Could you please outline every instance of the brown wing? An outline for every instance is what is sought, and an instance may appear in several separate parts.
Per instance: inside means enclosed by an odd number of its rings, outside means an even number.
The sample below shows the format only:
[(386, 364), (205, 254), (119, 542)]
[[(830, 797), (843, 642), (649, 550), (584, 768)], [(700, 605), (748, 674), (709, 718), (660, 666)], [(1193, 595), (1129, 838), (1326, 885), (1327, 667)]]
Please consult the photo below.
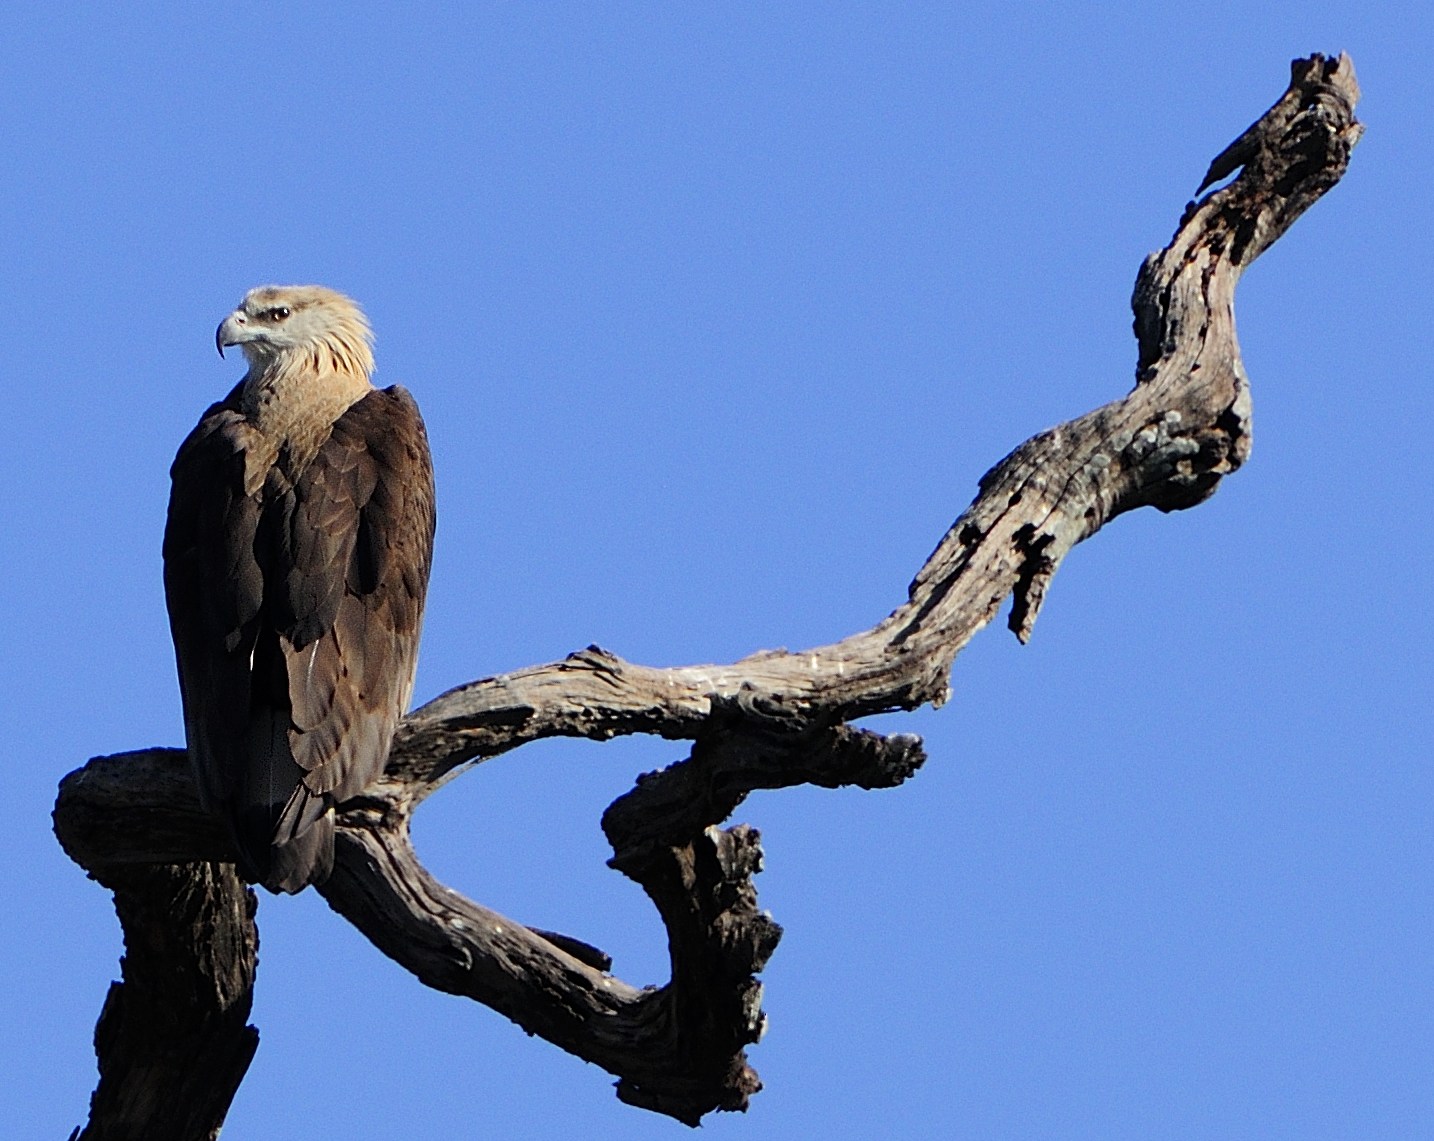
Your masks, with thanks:
[(237, 389), (224, 401), (211, 407), (181, 446), (171, 469), (172, 486), (163, 545), (165, 591), (177, 661), (188, 743), (201, 800), (207, 810), (221, 813), (232, 800), (236, 776), (243, 768), (250, 707), (250, 663), (263, 597), (263, 575), (253, 551), (262, 506), (258, 497), (245, 494), (245, 457), (253, 442), (252, 431), (237, 409)]
[[(252, 876), (274, 889), (294, 891), (326, 877), (332, 860), (332, 806), (360, 791), (381, 772), (395, 727), (411, 695), (434, 527), (432, 471), (423, 424), (410, 394), (398, 387), (370, 393), (343, 414), (310, 462), (291, 472), (284, 452), (255, 496), (217, 491), (189, 492), (191, 481), (211, 478), (222, 465), (220, 444), (207, 445), (176, 470), (171, 519), (178, 504), (224, 519), (221, 536), (202, 535), (195, 566), (226, 568), (229, 576), (216, 583), (221, 621), (207, 623), (202, 647), (181, 639), (175, 606), (190, 601), (183, 570), (171, 575), (167, 539), (166, 570), (172, 616), (196, 771), (209, 799), (230, 819)], [(260, 577), (260, 602), (252, 607), (254, 567)], [(187, 667), (191, 653), (204, 661)], [(189, 689), (205, 696), (191, 703)]]
[[(278, 518), (275, 587), (275, 620), (286, 665), (294, 760), (304, 772), (303, 787), (308, 796), (338, 803), (358, 793), (381, 773), (393, 732), (411, 696), (434, 534), (434, 491), (426, 436), (416, 405), (407, 391), (397, 386), (368, 394), (337, 421), (330, 436), (299, 477)], [(301, 820), (312, 808), (295, 815), (292, 807), (286, 819)]]

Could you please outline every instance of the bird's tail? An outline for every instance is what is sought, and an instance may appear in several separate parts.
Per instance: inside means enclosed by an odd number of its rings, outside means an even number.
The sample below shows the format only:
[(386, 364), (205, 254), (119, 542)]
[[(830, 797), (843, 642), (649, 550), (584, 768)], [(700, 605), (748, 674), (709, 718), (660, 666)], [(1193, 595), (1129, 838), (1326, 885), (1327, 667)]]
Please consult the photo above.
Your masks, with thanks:
[[(295, 894), (307, 886), (325, 882), (331, 874), (334, 860), (335, 822), (333, 809), (325, 806), (316, 818), (301, 831), (289, 838), (274, 837), (269, 848), (270, 864), (263, 885), (271, 891)], [(311, 798), (321, 804), (324, 798)]]
[(273, 709), (266, 716), (256, 710), (252, 716), (248, 763), (234, 818), (237, 845), (242, 857), (240, 870), (246, 878), (274, 892), (295, 893), (310, 885), (323, 883), (332, 871), (334, 856), (334, 816), (330, 797), (313, 793), (303, 784), (304, 771), (293, 759), (289, 740), (290, 718), (287, 710)]

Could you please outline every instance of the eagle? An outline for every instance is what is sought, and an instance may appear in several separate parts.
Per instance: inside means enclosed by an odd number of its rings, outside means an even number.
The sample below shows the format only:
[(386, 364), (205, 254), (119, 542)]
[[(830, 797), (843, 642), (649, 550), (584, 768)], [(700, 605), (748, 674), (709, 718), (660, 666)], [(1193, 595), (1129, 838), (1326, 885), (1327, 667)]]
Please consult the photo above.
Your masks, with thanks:
[(334, 862), (334, 810), (381, 774), (398, 723), (412, 695), (435, 526), (433, 472), (425, 429), (414, 399), (403, 387), (373, 387), (372, 331), (359, 305), (341, 293), (319, 286), (263, 286), (252, 289), (216, 329), (216, 348), (241, 347), (250, 368), (225, 399), (207, 409), (174, 458), (163, 547), (164, 585), (181, 691), (188, 752), (203, 808), (227, 824), (244, 878), (275, 892), (293, 893), (327, 880)]

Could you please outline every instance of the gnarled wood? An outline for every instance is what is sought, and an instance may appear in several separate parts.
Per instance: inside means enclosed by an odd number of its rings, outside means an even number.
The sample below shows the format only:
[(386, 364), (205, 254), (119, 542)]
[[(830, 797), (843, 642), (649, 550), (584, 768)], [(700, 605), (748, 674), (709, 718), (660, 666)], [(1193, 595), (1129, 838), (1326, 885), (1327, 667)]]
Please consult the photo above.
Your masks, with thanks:
[(94, 1034), (101, 1079), (92, 1097), (89, 1124), (72, 1135), (72, 1141), (197, 1141), (215, 1139), (258, 1046), (259, 1032), (247, 1023), (252, 1001), (257, 952), (254, 893), (238, 879), (232, 863), (198, 862), (179, 864), (126, 864), (95, 871), (95, 878), (112, 890), (126, 939), (121, 981), (111, 985)]
[[(342, 808), (335, 875), (321, 890), (332, 907), (427, 985), (475, 998), (562, 1048), (617, 1074), (622, 1099), (693, 1124), (712, 1109), (742, 1109), (760, 1085), (743, 1051), (763, 1030), (758, 975), (777, 944), (781, 929), (757, 907), (752, 877), (762, 864), (757, 834), (745, 826), (718, 828), (751, 790), (803, 783), (889, 788), (911, 776), (925, 759), (919, 740), (855, 729), (852, 719), (946, 700), (951, 661), (1012, 595), (1011, 629), (1028, 638), (1054, 572), (1072, 548), (1122, 512), (1148, 505), (1167, 512), (1200, 504), (1250, 453), (1250, 398), (1233, 325), (1233, 292), (1243, 270), (1342, 176), (1361, 129), (1352, 116), (1359, 90), (1347, 56), (1295, 61), (1287, 93), (1211, 165), (1204, 187), (1239, 171), (1232, 182), (1189, 205), (1170, 244), (1141, 265), (1133, 297), (1138, 354), (1136, 386), (1128, 396), (1028, 440), (981, 479), (978, 494), (910, 584), (907, 600), (874, 627), (827, 646), (799, 652), (766, 652), (729, 664), (653, 670), (591, 647), (560, 661), (462, 685), (413, 713), (400, 728), (384, 777)], [(602, 817), (616, 868), (644, 887), (667, 927), (673, 979), (661, 989), (638, 989), (609, 975), (607, 956), (575, 939), (533, 930), (481, 907), (435, 881), (420, 864), (409, 841), (409, 820), (418, 803), (467, 766), (547, 736), (607, 739), (634, 732), (694, 742), (688, 759), (641, 778)], [(214, 858), (224, 841), (198, 813), (181, 752), (156, 750), (93, 761), (63, 783), (55, 823), (68, 852), (90, 869)]]

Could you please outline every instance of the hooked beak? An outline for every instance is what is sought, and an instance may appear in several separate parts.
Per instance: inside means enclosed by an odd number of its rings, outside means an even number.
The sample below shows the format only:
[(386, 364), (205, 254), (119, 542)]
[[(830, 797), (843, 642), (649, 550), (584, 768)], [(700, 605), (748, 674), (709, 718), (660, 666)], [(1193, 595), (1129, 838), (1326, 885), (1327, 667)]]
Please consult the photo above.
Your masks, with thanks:
[(216, 329), (215, 342), (219, 354), (223, 359), (225, 347), (243, 343), (247, 339), (243, 335), (244, 328), (247, 323), (247, 319), (242, 311), (236, 310), (227, 316)]

